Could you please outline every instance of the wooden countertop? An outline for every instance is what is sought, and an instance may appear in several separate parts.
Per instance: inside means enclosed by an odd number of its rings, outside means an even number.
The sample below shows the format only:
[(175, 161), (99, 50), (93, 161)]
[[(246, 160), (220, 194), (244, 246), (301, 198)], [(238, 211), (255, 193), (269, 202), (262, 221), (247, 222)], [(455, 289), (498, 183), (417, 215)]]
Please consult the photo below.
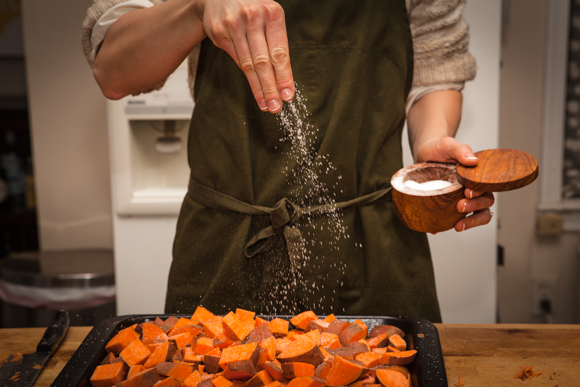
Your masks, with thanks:
[[(580, 325), (527, 325), (517, 324), (473, 325), (437, 324), (445, 362), (449, 386), (453, 387), (458, 383), (459, 377), (464, 378), (466, 387), (517, 386), (531, 387), (535, 386), (564, 387), (580, 385)], [(34, 385), (38, 387), (49, 386), (63, 368), (90, 330), (90, 327), (71, 327), (64, 341), (56, 353), (49, 361)], [(13, 352), (33, 353), (44, 331), (44, 328), (17, 328), (13, 329), (0, 329), (0, 365)], [(521, 366), (533, 366), (533, 370), (543, 374), (525, 382), (513, 377)]]

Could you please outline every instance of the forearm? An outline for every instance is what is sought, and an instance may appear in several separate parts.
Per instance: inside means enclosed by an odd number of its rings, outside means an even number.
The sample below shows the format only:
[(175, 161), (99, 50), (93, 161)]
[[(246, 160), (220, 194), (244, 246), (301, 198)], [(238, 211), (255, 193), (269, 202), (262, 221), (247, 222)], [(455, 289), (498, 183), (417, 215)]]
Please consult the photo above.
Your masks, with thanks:
[(447, 137), (454, 137), (458, 128), (461, 118), (462, 96), (461, 92), (454, 90), (443, 90), (429, 93), (414, 104), (409, 111), (407, 118), (408, 132), (410, 145), (415, 162), (423, 162), (428, 160), (423, 159), (425, 153), (425, 148), (437, 143), (441, 140)]
[(197, 13), (196, 0), (171, 0), (150, 8), (130, 12), (118, 19), (110, 28), (102, 44), (95, 61), (94, 75), (106, 98), (118, 99), (130, 94), (149, 89), (155, 84), (164, 80), (182, 63), (194, 47), (206, 37), (202, 21)]

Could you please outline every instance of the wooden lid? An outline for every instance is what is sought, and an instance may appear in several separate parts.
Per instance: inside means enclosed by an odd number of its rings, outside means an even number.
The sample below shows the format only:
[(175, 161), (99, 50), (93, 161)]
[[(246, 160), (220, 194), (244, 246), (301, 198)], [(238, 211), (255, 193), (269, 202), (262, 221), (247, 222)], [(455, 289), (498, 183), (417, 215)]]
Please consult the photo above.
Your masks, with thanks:
[(538, 177), (538, 162), (534, 157), (527, 153), (522, 151), (509, 149), (493, 149), (491, 150), (486, 150), (475, 153), (479, 160), (477, 167), (466, 167), (457, 163), (457, 179), (464, 187), (473, 189), (480, 192), (496, 192), (507, 191), (523, 187), (533, 182)]

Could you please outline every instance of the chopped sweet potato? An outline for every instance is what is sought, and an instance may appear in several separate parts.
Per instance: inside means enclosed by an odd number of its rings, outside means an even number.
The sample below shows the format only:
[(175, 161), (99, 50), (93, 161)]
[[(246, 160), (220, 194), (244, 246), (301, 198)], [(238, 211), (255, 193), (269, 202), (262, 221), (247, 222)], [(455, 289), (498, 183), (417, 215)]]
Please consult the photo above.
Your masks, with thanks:
[(353, 324), (339, 319), (334, 319), (329, 325), (326, 330), (326, 332), (336, 334), (334, 335), (340, 336), (340, 335), (344, 329)]
[(90, 382), (93, 387), (109, 387), (117, 383), (119, 383), (125, 380), (128, 370), (128, 366), (124, 363), (114, 363), (110, 364), (101, 365), (97, 366), (90, 379)]
[(261, 370), (265, 370), (274, 381), (283, 381), (285, 380), (282, 369), (280, 365), (274, 362), (266, 362), (261, 364), (260, 363), (259, 369)]
[(339, 348), (341, 345), (338, 336), (332, 333), (327, 332), (323, 332), (320, 336), (320, 345), (325, 348)]
[(397, 334), (402, 337), (404, 337), (404, 332), (399, 328), (391, 325), (387, 325), (377, 324), (379, 325), (375, 325), (371, 331), (368, 336), (370, 337), (374, 337), (387, 333), (388, 335), (389, 336), (393, 334)]
[(392, 346), (396, 348), (397, 350), (402, 351), (406, 350), (407, 346), (406, 342), (401, 336), (397, 334), (392, 334), (388, 339)]
[(338, 355), (335, 356), (330, 370), (326, 378), (326, 384), (329, 386), (345, 386), (357, 380), (363, 374), (364, 368), (363, 366), (348, 360), (344, 359)]
[(167, 362), (163, 362), (156, 365), (157, 372), (161, 375), (168, 377), (172, 377), (181, 382), (183, 382), (194, 370), (192, 366), (184, 363)]
[(229, 336), (223, 323), (223, 318), (217, 315), (213, 320), (204, 323), (204, 332), (208, 337), (220, 340), (221, 341), (227, 341), (236, 340)]
[(106, 347), (106, 351), (114, 354), (118, 356), (122, 350), (123, 350), (128, 346), (136, 339), (140, 337), (138, 333), (131, 327), (122, 330), (118, 333), (107, 343)]
[(395, 369), (391, 368), (387, 368), (383, 369), (376, 369), (376, 376), (383, 386), (388, 387), (410, 387), (411, 385), (410, 376), (406, 376), (401, 372)]
[(198, 321), (205, 325), (205, 323), (213, 321), (215, 317), (215, 315), (202, 306), (198, 306), (190, 319)]
[(214, 341), (215, 340), (207, 337), (201, 337), (196, 340), (194, 347), (193, 345), (193, 348), (194, 352), (203, 355), (211, 351), (215, 348)]
[(146, 369), (145, 368), (144, 365), (135, 365), (131, 367), (130, 367), (129, 371), (126, 376), (127, 379), (129, 379), (133, 377), (135, 375), (141, 372)]
[(308, 363), (294, 362), (288, 363), (282, 363), (283, 376), (287, 379), (293, 379), (297, 377), (308, 376), (315, 376), (315, 369), (314, 365)]
[(325, 385), (325, 381), (319, 378), (312, 376), (303, 376), (305, 377), (300, 377), (293, 379), (289, 382), (287, 387), (324, 387)]
[(122, 384), (123, 387), (151, 387), (161, 380), (163, 380), (163, 376), (159, 375), (156, 368), (151, 368), (138, 373), (132, 377), (125, 380)]
[(315, 376), (324, 380), (325, 380), (331, 368), (331, 363), (325, 362), (323, 362), (315, 368)]
[(266, 349), (267, 351), (268, 356), (268, 360), (272, 360), (275, 358), (276, 354), (276, 345), (275, 340), (273, 336), (270, 336), (270, 337), (261, 341), (259, 345), (261, 349)]
[(159, 363), (168, 361), (171, 357), (169, 350), (170, 343), (167, 341), (159, 344), (155, 348), (144, 364), (144, 368), (150, 368), (154, 367)]
[(417, 351), (415, 350), (407, 350), (409, 351), (393, 352), (387, 352), (382, 355), (381, 360), (381, 364), (394, 365), (403, 365), (410, 364), (414, 359), (416, 355)]
[(245, 360), (239, 360), (227, 363), (224, 368), (222, 375), (226, 378), (230, 380), (235, 379), (242, 379), (246, 380), (251, 378), (256, 374), (256, 370), (254, 364), (251, 360), (247, 359)]
[(269, 327), (269, 324), (263, 324), (256, 327), (249, 332), (245, 339), (245, 343), (250, 343), (254, 342), (259, 343), (271, 337), (272, 337), (272, 333)]
[(201, 376), (198, 370), (194, 370), (183, 382), (183, 386), (186, 387), (195, 387), (202, 381)]
[(192, 347), (186, 347), (182, 349), (183, 361), (192, 364), (197, 364), (201, 363), (204, 359), (204, 355), (199, 354), (194, 351)]
[(308, 338), (309, 339), (297, 340), (290, 342), (277, 357), (281, 363), (290, 362), (298, 362), (309, 363), (316, 366), (322, 362), (323, 356), (317, 343)]
[(255, 365), (259, 356), (260, 352), (259, 347), (257, 343), (249, 343), (245, 344), (227, 347), (222, 351), (222, 355), (219, 364), (223, 367), (230, 363), (235, 361), (250, 360)]
[(381, 354), (370, 352), (365, 352), (356, 355), (354, 359), (362, 362), (366, 368), (373, 368), (379, 365), (380, 364), (380, 360), (382, 356)]
[(174, 335), (168, 337), (169, 341), (173, 342), (176, 347), (177, 348), (181, 350), (182, 349), (193, 344), (193, 338), (190, 332), (186, 332), (178, 334)]
[(268, 321), (259, 317), (256, 317), (254, 321), (255, 325), (255, 327), (257, 327), (264, 324), (268, 324)]
[(333, 314), (331, 314), (327, 316), (322, 320), (325, 322), (330, 323), (336, 319), (335, 315)]
[(161, 328), (156, 325), (149, 322), (145, 322), (147, 323), (141, 324), (141, 340), (160, 340), (167, 341), (167, 334)]
[(175, 316), (171, 316), (166, 319), (160, 327), (165, 333), (169, 333), (174, 326), (179, 320), (179, 318)]
[(356, 324), (352, 324), (345, 328), (339, 335), (339, 339), (341, 344), (345, 346), (349, 343), (354, 342), (358, 342), (358, 341), (367, 337), (367, 330), (362, 328), (361, 326)]
[(314, 320), (318, 320), (318, 316), (312, 311), (305, 311), (295, 316), (290, 319), (290, 323), (296, 327), (300, 329), (304, 330), (307, 328), (309, 321)]
[(230, 312), (223, 319), (223, 323), (224, 329), (227, 333), (229, 337), (233, 338), (234, 340), (239, 341), (244, 340), (251, 330), (253, 330), (255, 324), (253, 320), (247, 321), (243, 321), (239, 319), (234, 313)]
[(233, 385), (233, 383), (231, 381), (220, 375), (221, 376), (215, 377), (217, 378), (212, 379), (212, 383), (214, 387), (232, 387)]
[(278, 318), (275, 318), (268, 323), (269, 328), (272, 334), (276, 337), (283, 337), (287, 335), (288, 335), (289, 329), (289, 321)]
[(325, 332), (328, 327), (330, 323), (320, 320), (316, 319), (318, 320), (310, 320), (305, 330), (310, 331), (315, 329), (319, 331), (321, 333)]
[(258, 372), (250, 379), (242, 386), (244, 387), (262, 387), (267, 385), (271, 383), (272, 379), (266, 370), (262, 370)]
[(388, 343), (388, 333), (384, 333), (377, 336), (369, 338), (367, 341), (371, 348), (377, 348), (386, 347)]
[(151, 354), (151, 351), (138, 339), (136, 339), (131, 343), (124, 349), (123, 349), (119, 355), (128, 366), (130, 367), (137, 364), (144, 364), (148, 358)]
[(534, 377), (541, 375), (542, 373), (537, 372), (533, 371), (533, 367), (531, 366), (521, 366), (519, 371), (518, 372), (514, 374), (514, 378), (518, 378), (522, 380), (523, 381), (525, 381)]

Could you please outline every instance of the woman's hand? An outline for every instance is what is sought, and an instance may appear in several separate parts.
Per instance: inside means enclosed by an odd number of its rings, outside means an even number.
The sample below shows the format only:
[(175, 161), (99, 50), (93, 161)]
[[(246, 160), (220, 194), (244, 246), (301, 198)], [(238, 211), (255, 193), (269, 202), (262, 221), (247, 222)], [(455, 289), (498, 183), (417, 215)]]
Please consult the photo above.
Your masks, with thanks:
[(215, 45), (228, 53), (244, 73), (249, 83), (257, 103), (261, 110), (275, 113), (280, 111), (282, 107), (282, 101), (291, 101), (294, 95), (294, 84), (290, 62), (284, 12), (281, 6), (273, 0), (199, 0), (198, 5), (198, 13), (203, 22), (205, 32)]
[[(417, 158), (419, 162), (424, 162), (428, 161), (435, 162), (453, 163), (458, 162), (466, 166), (477, 166), (477, 159), (470, 147), (457, 141), (452, 137), (444, 137), (444, 138), (431, 141), (422, 145), (418, 151)], [(457, 232), (460, 232), (475, 227), (487, 224), (490, 222), (493, 215), (490, 209), (493, 205), (495, 200), (493, 194), (488, 192), (480, 192), (467, 188), (464, 192), (466, 198), (459, 201), (457, 205), (457, 211), (461, 213), (474, 213), (462, 219), (457, 222), (454, 227)]]
[[(478, 161), (470, 147), (457, 141), (454, 137), (460, 121), (461, 114), (462, 96), (460, 92), (451, 90), (443, 90), (428, 94), (415, 103), (407, 116), (408, 121), (409, 139), (413, 153), (415, 162), (431, 162), (454, 163), (458, 162), (466, 166), (476, 166)], [(458, 202), (457, 211), (461, 213), (474, 213), (456, 222), (454, 229), (459, 232), (489, 223), (493, 215), (490, 208), (494, 203), (494, 197), (492, 193), (485, 193), (472, 190), (467, 188), (464, 193), (466, 197)]]

